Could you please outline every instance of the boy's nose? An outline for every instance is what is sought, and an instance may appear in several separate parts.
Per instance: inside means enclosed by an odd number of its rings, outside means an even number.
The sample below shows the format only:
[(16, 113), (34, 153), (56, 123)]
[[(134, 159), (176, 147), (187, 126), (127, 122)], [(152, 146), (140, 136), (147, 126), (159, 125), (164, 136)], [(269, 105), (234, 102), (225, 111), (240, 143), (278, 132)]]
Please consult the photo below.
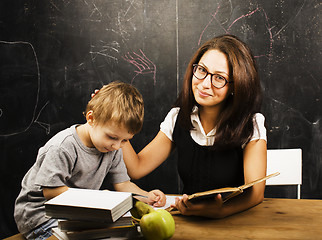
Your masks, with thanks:
[(112, 150), (118, 150), (121, 146), (121, 141), (119, 141), (114, 143), (110, 146), (114, 149)]

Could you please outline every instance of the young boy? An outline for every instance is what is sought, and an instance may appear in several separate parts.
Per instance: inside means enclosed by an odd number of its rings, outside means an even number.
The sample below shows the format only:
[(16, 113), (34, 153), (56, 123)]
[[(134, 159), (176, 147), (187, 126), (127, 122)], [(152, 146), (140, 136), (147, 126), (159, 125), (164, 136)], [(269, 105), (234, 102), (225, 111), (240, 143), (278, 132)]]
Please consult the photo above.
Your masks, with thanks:
[(46, 218), (44, 202), (67, 190), (69, 187), (76, 188), (99, 189), (106, 175), (117, 191), (130, 192), (147, 196), (146, 202), (155, 206), (164, 206), (166, 199), (165, 195), (158, 190), (146, 192), (130, 181), (123, 159), (121, 146), (141, 130), (143, 124), (144, 106), (141, 94), (131, 85), (118, 82), (113, 82), (103, 87), (88, 103), (85, 114), (87, 123), (80, 125), (74, 125), (58, 133), (52, 138), (40, 149), (35, 163), (22, 180), (22, 189), (16, 200), (14, 217), (20, 232), (28, 239), (45, 239), (52, 235), (51, 228), (57, 226), (57, 220)]

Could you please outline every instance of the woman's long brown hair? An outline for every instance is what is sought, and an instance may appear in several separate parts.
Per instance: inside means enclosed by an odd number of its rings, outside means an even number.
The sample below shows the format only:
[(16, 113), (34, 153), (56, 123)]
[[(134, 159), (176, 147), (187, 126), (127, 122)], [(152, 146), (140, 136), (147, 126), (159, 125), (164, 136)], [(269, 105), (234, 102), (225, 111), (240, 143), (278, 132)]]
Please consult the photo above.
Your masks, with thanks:
[(196, 51), (188, 65), (184, 78), (183, 87), (177, 100), (175, 105), (179, 107), (181, 112), (179, 119), (180, 124), (187, 129), (192, 129), (191, 114), (193, 107), (198, 104), (195, 100), (192, 89), (193, 64), (199, 63), (202, 56), (209, 50), (215, 49), (225, 54), (227, 58), (229, 69), (229, 80), (234, 82), (228, 86), (233, 94), (227, 98), (223, 109), (216, 122), (216, 134), (214, 146), (215, 149), (225, 149), (240, 146), (250, 140), (254, 130), (253, 117), (255, 113), (260, 111), (261, 103), (261, 88), (259, 78), (255, 61), (251, 51), (247, 45), (236, 37), (231, 35), (222, 35), (207, 41)]

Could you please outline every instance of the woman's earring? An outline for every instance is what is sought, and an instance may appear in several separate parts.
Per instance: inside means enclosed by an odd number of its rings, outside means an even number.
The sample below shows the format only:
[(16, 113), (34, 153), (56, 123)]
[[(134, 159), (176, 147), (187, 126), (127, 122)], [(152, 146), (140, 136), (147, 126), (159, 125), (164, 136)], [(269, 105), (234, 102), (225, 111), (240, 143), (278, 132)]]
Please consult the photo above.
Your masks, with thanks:
[(232, 91), (231, 93), (232, 97), (234, 94)]

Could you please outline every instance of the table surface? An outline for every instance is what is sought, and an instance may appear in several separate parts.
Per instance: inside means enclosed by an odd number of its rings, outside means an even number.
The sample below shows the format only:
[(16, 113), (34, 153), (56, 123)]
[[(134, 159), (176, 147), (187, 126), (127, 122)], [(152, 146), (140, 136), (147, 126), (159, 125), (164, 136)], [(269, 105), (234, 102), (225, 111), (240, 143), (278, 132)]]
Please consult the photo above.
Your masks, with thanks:
[[(177, 240), (200, 239), (302, 239), (322, 239), (322, 200), (288, 199), (278, 199), (268, 198), (258, 205), (246, 211), (221, 219), (211, 219), (191, 216), (173, 215), (176, 225), (175, 235), (170, 239)], [(56, 240), (57, 238), (53, 236), (48, 240)]]
[(175, 216), (176, 226), (176, 231), (173, 239), (262, 239), (322, 239), (322, 200), (276, 199), (265, 199), (262, 203), (248, 210), (223, 219), (216, 220), (212, 220), (196, 217)]

